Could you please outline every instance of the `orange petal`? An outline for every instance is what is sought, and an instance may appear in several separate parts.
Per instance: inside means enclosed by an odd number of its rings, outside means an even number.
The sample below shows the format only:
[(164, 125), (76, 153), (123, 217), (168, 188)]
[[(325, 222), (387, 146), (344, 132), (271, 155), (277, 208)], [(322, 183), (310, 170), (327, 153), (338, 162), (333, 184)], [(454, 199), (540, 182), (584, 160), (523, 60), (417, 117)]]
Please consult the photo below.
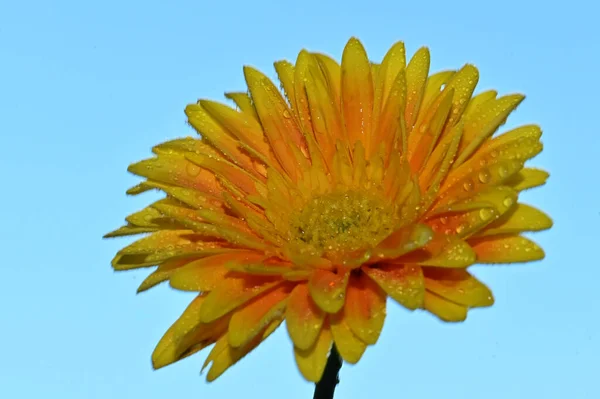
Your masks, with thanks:
[(220, 281), (213, 291), (208, 294), (202, 307), (200, 317), (202, 322), (207, 323), (217, 319), (249, 301), (258, 295), (280, 284), (282, 280), (273, 278), (237, 275), (233, 276), (229, 275)]
[(424, 47), (416, 51), (406, 68), (407, 94), (407, 101), (405, 115), (406, 124), (410, 132), (415, 124), (421, 105), (424, 96), (425, 86), (426, 83), (430, 65), (430, 54), (428, 49)]
[(442, 320), (448, 322), (457, 322), (464, 321), (467, 316), (467, 307), (455, 303), (447, 300), (431, 292), (427, 291), (425, 294), (424, 304), (424, 308), (438, 317)]
[(344, 120), (351, 146), (357, 141), (362, 141), (367, 147), (367, 153), (369, 153), (368, 140), (371, 134), (371, 130), (373, 106), (373, 97), (374, 93), (370, 65), (366, 52), (362, 44), (357, 39), (351, 38), (343, 51), (341, 68), (342, 68), (341, 86), (342, 94), (342, 108)]
[(288, 299), (285, 317), (288, 332), (292, 341), (296, 347), (302, 350), (308, 350), (315, 343), (323, 324), (325, 318), (325, 314), (313, 301), (310, 296), (308, 288), (306, 284), (299, 284), (293, 290)]
[(491, 290), (479, 281), (464, 269), (448, 269), (430, 268), (428, 267), (423, 269), (425, 276), (425, 284), (428, 291), (432, 292), (441, 297), (460, 305), (471, 307), (485, 307), (490, 306), (495, 302)]
[(294, 348), (295, 358), (298, 367), (303, 376), (308, 380), (314, 382), (318, 382), (323, 374), (332, 342), (332, 338), (330, 329), (328, 325), (324, 325), (315, 344), (309, 350), (302, 350), (298, 348)]
[(185, 291), (207, 292), (215, 289), (229, 271), (225, 264), (231, 262), (242, 264), (257, 262), (263, 259), (265, 255), (249, 251), (236, 251), (234, 252), (211, 256), (196, 260), (173, 272), (170, 278), (170, 284), (173, 288)]
[(365, 352), (367, 345), (354, 334), (348, 325), (345, 320), (344, 310), (343, 309), (339, 312), (330, 316), (330, 326), (334, 342), (339, 353), (343, 360), (351, 364), (356, 364)]
[(260, 296), (253, 299), (243, 307), (233, 313), (229, 325), (228, 334), (229, 344), (233, 347), (241, 347), (247, 344), (275, 319), (282, 317), (286, 304), (286, 300), (290, 292), (290, 286), (280, 286)]
[(479, 238), (473, 238), (468, 241), (477, 255), (477, 263), (505, 263), (528, 262), (544, 259), (545, 255), (543, 249), (535, 243), (527, 238), (516, 235), (509, 235), (507, 236), (495, 236)]
[(406, 264), (384, 264), (373, 267), (363, 267), (362, 270), (385, 291), (385, 293), (405, 307), (412, 310), (423, 307), (424, 294), (425, 290), (422, 270), (418, 265)]
[(386, 313), (386, 294), (375, 282), (362, 273), (359, 277), (353, 274), (350, 278), (347, 291), (346, 299), (346, 303), (344, 307), (345, 321), (356, 336), (367, 344), (376, 344), (384, 324)]

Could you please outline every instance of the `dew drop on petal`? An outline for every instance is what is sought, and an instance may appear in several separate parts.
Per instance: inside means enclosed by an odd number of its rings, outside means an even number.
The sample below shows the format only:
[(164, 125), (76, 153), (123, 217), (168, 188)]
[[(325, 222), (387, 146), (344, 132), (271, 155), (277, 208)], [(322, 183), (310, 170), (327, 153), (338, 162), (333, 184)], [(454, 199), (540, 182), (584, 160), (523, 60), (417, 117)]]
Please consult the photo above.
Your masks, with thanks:
[(501, 165), (498, 169), (498, 173), (501, 178), (503, 178), (507, 176), (508, 175), (508, 171), (506, 167), (502, 166)]
[(198, 176), (200, 172), (200, 167), (191, 163), (188, 163), (186, 167), (186, 172), (187, 172), (189, 176), (194, 177)]
[(469, 180), (467, 181), (465, 181), (463, 185), (464, 190), (468, 192), (472, 190), (473, 188), (473, 183)]
[(491, 209), (487, 208), (484, 208), (480, 210), (479, 215), (482, 221), (484, 221), (488, 220), (493, 217), (493, 212)]
[(506, 197), (503, 201), (504, 206), (509, 207), (513, 205), (514, 201), (512, 197)]
[(490, 180), (490, 175), (488, 171), (487, 170), (483, 170), (479, 172), (478, 177), (480, 182), (484, 184), (488, 183)]

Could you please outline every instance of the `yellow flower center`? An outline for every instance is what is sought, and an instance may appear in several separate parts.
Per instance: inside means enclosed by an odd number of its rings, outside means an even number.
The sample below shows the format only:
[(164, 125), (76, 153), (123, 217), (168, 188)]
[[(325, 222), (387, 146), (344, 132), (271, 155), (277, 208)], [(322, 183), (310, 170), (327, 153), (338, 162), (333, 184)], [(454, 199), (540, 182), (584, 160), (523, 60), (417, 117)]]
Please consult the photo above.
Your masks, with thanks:
[(347, 252), (374, 246), (392, 232), (394, 224), (394, 215), (393, 208), (379, 198), (364, 193), (352, 192), (332, 193), (316, 197), (307, 202), (303, 208), (291, 215), (290, 241), (301, 247), (311, 247), (320, 251), (330, 253)]

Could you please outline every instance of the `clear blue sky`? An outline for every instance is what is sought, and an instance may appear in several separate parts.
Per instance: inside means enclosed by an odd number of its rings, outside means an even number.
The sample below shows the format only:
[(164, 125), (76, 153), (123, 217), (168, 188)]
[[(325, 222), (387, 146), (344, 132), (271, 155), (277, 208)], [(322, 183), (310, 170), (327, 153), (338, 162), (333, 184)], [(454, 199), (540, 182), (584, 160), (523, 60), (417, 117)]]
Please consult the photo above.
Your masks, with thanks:
[(456, 68), (471, 61), (482, 71), (479, 89), (496, 88), (502, 93), (523, 92), (529, 96), (510, 120), (509, 126), (531, 122), (543, 125), (545, 150), (532, 164), (552, 171), (548, 186), (525, 194), (524, 200), (541, 207), (555, 218), (555, 229), (534, 236), (547, 250), (547, 260), (534, 264), (474, 268), (475, 272), (494, 290), (497, 302), (493, 308), (473, 311), (465, 324), (445, 325), (426, 313), (411, 314), (392, 304), (380, 342), (368, 351), (357, 367), (343, 367), (338, 398), (600, 398), (597, 376), (600, 353), (600, 266), (597, 253), (600, 245), (599, 110), (600, 31), (597, 16), (600, 11), (591, 0), (559, 2), (511, 0), (499, 2), (399, 1), (303, 1), (299, 2), (235, 1), (5, 1), (0, 2), (0, 169), (2, 221), (0, 239), (2, 257), (0, 398), (155, 398), (176, 397), (311, 398), (313, 387), (299, 376), (284, 328), (212, 385), (199, 376), (202, 354), (155, 373), (149, 361), (153, 346), (191, 298), (164, 286), (136, 296), (135, 291), (147, 271), (114, 273), (108, 262), (126, 240), (101, 241), (102, 234), (120, 225), (124, 216), (150, 203), (152, 195), (129, 199), (123, 192), (139, 180), (125, 172), (128, 163), (147, 157), (152, 144), (192, 133), (184, 121), (183, 106), (200, 98), (222, 99), (223, 91), (244, 89), (242, 65), (251, 64), (274, 76), (271, 64), (275, 59), (293, 59), (301, 48), (327, 52), (338, 58), (347, 39), (354, 34), (363, 41), (372, 59), (380, 60), (387, 48), (397, 40), (404, 40), (410, 53), (424, 44), (432, 49), (432, 69)]

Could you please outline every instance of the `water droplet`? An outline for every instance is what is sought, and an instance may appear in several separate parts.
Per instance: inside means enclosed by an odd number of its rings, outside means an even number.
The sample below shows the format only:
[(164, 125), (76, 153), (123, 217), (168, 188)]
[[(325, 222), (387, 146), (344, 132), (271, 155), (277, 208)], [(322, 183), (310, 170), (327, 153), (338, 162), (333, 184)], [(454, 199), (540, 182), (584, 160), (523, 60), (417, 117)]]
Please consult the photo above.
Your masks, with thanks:
[(482, 221), (486, 221), (490, 219), (493, 215), (493, 211), (489, 208), (482, 208), (479, 213), (479, 215)]
[(464, 182), (463, 187), (466, 192), (471, 191), (473, 188), (473, 183), (469, 180), (468, 180)]
[(455, 230), (457, 234), (459, 234), (463, 232), (465, 230), (466, 226), (465, 224), (459, 224), (456, 228)]
[(479, 172), (478, 177), (480, 182), (484, 184), (488, 183), (490, 180), (490, 175), (488, 171), (487, 170), (483, 170)]
[(287, 110), (284, 110), (283, 114), (284, 118), (289, 119), (291, 118), (291, 116), (290, 112), (286, 109)]
[(490, 154), (490, 155), (492, 158), (496, 158), (499, 154), (497, 150), (493, 150)]
[(508, 169), (506, 167), (502, 166), (501, 165), (498, 169), (498, 173), (501, 178), (503, 178), (507, 176), (508, 174)]
[(194, 177), (198, 176), (200, 172), (200, 168), (198, 166), (191, 163), (188, 163), (186, 167), (186, 172), (187, 172), (189, 176)]
[(512, 206), (514, 202), (513, 198), (509, 196), (510, 197), (506, 197), (503, 201), (504, 206), (508, 207)]

